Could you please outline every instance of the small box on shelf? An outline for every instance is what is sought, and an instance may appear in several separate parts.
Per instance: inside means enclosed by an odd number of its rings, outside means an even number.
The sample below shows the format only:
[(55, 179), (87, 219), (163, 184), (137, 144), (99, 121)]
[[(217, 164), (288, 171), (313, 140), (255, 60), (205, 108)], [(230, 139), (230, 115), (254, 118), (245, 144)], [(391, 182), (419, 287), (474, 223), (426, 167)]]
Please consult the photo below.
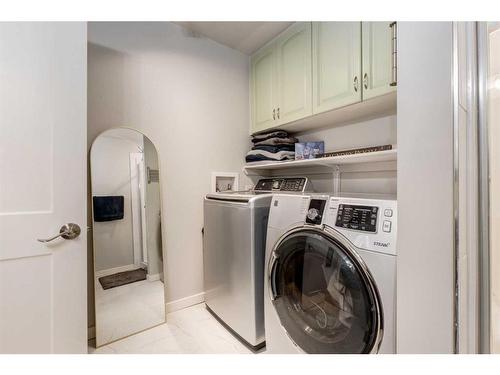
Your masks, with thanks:
[(313, 159), (321, 156), (324, 152), (324, 141), (319, 141), (317, 142), (305, 142), (295, 143), (295, 160)]

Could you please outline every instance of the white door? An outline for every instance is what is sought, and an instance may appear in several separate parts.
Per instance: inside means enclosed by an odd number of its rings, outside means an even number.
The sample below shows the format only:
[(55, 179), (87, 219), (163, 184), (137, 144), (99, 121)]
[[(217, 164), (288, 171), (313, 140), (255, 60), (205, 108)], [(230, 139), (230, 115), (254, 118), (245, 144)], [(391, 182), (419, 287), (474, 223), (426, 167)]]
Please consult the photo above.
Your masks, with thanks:
[(276, 43), (278, 94), (276, 116), (279, 124), (284, 124), (312, 115), (312, 80), (311, 57), (311, 23), (307, 22), (299, 22), (287, 29), (278, 39)]
[(341, 107), (361, 101), (361, 22), (314, 22), (313, 27), (312, 47), (313, 71), (313, 110), (314, 114)]
[(392, 78), (392, 35), (391, 22), (362, 22), (362, 37), (363, 95), (363, 99), (367, 99), (386, 94), (396, 90), (396, 86), (391, 86)]
[[(86, 195), (86, 23), (28, 23), (0, 23), (0, 353), (87, 353)], [(64, 223), (76, 223), (82, 228), (80, 236), (72, 240), (58, 239), (44, 244), (36, 240), (55, 236)]]
[(252, 101), (252, 124), (251, 133), (262, 131), (277, 125), (276, 120), (276, 84), (275, 49), (274, 43), (269, 46), (265, 47), (252, 57), (251, 67)]

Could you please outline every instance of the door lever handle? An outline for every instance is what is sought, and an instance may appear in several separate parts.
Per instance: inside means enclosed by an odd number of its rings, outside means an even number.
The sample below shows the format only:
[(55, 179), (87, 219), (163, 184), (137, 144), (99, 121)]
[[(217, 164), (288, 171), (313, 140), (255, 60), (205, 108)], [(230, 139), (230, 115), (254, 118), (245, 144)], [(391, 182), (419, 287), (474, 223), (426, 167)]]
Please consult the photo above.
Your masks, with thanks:
[(59, 237), (61, 237), (65, 239), (73, 239), (79, 236), (81, 232), (81, 231), (80, 227), (76, 224), (72, 223), (70, 223), (63, 225), (60, 229), (59, 234), (56, 235), (52, 237), (45, 239), (37, 239), (37, 241), (44, 243), (50, 242), (54, 240)]

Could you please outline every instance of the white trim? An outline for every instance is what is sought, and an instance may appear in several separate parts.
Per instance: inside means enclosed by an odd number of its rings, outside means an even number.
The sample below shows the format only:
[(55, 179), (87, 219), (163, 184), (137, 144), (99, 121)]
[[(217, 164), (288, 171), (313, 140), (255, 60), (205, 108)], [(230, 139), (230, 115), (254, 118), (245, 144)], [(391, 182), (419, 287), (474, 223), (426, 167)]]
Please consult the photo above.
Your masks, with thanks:
[(166, 313), (168, 313), (176, 311), (201, 303), (205, 301), (204, 296), (204, 292), (202, 292), (197, 294), (169, 302), (165, 304)]
[(156, 281), (160, 280), (160, 273), (155, 273), (157, 274), (151, 274), (153, 275), (147, 274), (147, 280), (150, 282)]
[(110, 275), (121, 272), (129, 271), (142, 268), (134, 264), (130, 264), (128, 265), (122, 266), (103, 270), (97, 271), (95, 273), (95, 277), (97, 278)]
[(479, 233), (478, 218), (479, 206), (478, 183), (478, 139), (476, 93), (476, 60), (477, 56), (475, 41), (476, 24), (472, 22), (453, 22), (454, 54), (453, 72), (454, 88), (454, 165), (455, 251), (455, 352), (459, 354), (475, 354), (479, 352), (478, 329), (479, 324), (478, 309), (478, 253)]
[(488, 54), (489, 40), (487, 26), (487, 22), (477, 22), (477, 29), (478, 58), (477, 67), (477, 85), (479, 144), (479, 221), (478, 225), (481, 230), (479, 237), (479, 292), (479, 353), (484, 354), (491, 354), (491, 315), (490, 256), (490, 219), (489, 215), (490, 205), (490, 194), (489, 177), (490, 173), (489, 156), (488, 104), (487, 86), (488, 72)]

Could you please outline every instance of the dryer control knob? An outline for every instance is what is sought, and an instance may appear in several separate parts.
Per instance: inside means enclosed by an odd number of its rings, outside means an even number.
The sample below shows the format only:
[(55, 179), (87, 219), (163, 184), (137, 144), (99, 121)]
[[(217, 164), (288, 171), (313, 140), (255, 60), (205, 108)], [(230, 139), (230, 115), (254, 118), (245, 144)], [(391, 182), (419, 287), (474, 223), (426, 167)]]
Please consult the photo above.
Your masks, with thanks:
[(319, 215), (319, 211), (315, 208), (311, 208), (308, 210), (307, 217), (309, 220), (314, 221), (317, 217)]

